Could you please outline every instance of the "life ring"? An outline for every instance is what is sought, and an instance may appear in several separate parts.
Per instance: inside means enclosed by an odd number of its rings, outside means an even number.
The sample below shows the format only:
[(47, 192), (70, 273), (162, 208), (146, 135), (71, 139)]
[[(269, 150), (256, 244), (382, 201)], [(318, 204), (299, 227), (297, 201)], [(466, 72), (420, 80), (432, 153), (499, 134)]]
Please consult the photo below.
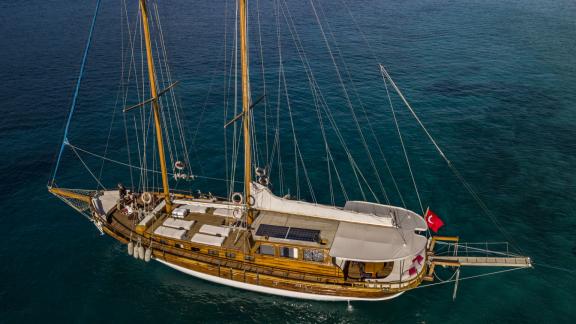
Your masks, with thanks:
[(176, 169), (181, 171), (182, 170), (185, 168), (185, 163), (181, 161), (176, 161), (175, 163), (175, 167)]
[(152, 195), (148, 192), (144, 192), (141, 197), (142, 202), (145, 204), (150, 204), (152, 201)]
[(267, 177), (263, 176), (265, 177), (261, 177), (258, 179), (258, 183), (264, 186), (268, 186), (269, 185), (269, 181)]
[(243, 197), (241, 193), (237, 192), (236, 192), (232, 194), (231, 199), (233, 203), (239, 205), (243, 203)]
[(237, 209), (234, 209), (232, 214), (235, 219), (240, 219), (242, 217), (242, 213), (240, 209), (239, 208), (235, 208)]
[(255, 197), (252, 195), (250, 195), (249, 198), (249, 202), (250, 206), (253, 206), (255, 203)]
[(260, 167), (257, 167), (255, 171), (256, 174), (261, 177), (266, 175), (266, 170)]

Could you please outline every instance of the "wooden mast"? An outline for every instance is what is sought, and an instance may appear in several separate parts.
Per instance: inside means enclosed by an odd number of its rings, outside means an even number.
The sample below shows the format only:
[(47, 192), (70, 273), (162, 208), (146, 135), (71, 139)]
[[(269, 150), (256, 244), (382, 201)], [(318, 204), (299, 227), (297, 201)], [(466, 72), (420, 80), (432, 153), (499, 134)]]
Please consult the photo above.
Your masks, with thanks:
[(239, 0), (240, 28), (241, 64), (242, 88), (243, 123), (244, 145), (244, 199), (246, 208), (247, 224), (250, 225), (253, 220), (253, 216), (251, 208), (251, 195), (250, 190), (252, 173), (251, 152), (250, 125), (250, 102), (248, 66), (248, 55), (247, 32), (247, 0)]
[(146, 49), (150, 89), (151, 93), (156, 132), (156, 136), (161, 169), (163, 188), (166, 204), (166, 209), (169, 214), (172, 210), (170, 196), (168, 178), (165, 156), (160, 116), (156, 83), (156, 77), (152, 52), (152, 47), (151, 43), (146, 0), (139, 0), (141, 12), (142, 23)]

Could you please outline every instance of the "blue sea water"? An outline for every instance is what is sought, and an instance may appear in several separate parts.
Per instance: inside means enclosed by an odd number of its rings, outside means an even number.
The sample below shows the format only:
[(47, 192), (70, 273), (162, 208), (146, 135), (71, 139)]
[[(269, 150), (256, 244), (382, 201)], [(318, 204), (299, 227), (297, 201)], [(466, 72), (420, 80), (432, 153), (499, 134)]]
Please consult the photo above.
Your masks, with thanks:
[[(255, 322), (484, 323), (563, 323), (576, 321), (576, 211), (576, 55), (576, 3), (571, 0), (460, 0), (371, 0), (347, 1), (356, 24), (341, 1), (314, 1), (322, 19), (328, 22), (400, 185), (410, 208), (419, 209), (398, 143), (376, 62), (384, 63), (448, 157), (474, 187), (509, 235), (502, 234), (469, 196), (404, 109), (398, 108), (401, 125), (424, 204), (431, 206), (447, 222), (443, 234), (460, 236), (463, 241), (502, 241), (510, 237), (536, 264), (534, 269), (461, 282), (456, 301), (452, 301), (452, 284), (414, 290), (390, 302), (355, 302), (351, 311), (343, 303), (319, 303), (255, 294), (200, 281), (154, 263), (146, 264), (128, 257), (123, 246), (102, 235), (81, 216), (47, 193), (46, 186), (61, 138), (95, 1), (34, 0), (0, 2), (0, 148), (0, 229), (0, 322)], [(224, 178), (222, 143), (223, 42), (225, 25), (231, 33), (232, 0), (225, 2), (169, 0), (159, 2), (172, 68), (181, 84), (178, 90), (191, 130), (201, 125), (194, 147), (192, 170), (201, 175)], [(100, 153), (104, 148), (119, 79), (121, 1), (104, 1), (102, 6), (70, 136), (71, 143)], [(338, 119), (339, 125), (361, 167), (369, 170), (335, 73), (309, 1), (286, 1), (315, 75)], [(318, 201), (331, 202), (326, 189), (326, 170), (323, 150), (306, 78), (285, 23), (281, 35), (294, 116), (300, 126), (296, 131)], [(269, 100), (275, 99), (277, 60), (275, 17), (272, 2), (260, 0), (264, 53)], [(57, 181), (63, 186), (80, 186), (89, 176), (68, 151)], [(282, 144), (287, 155), (285, 190), (296, 191), (289, 141)], [(264, 92), (257, 53), (252, 54), (254, 97)], [(222, 182), (199, 180), (188, 186), (225, 194), (226, 190)], [(104, 180), (112, 187), (119, 176), (127, 179), (126, 170), (107, 165)], [(384, 179), (393, 203), (400, 203), (388, 178)], [(463, 269), (462, 277), (479, 273), (476, 269)], [(345, 154), (334, 152), (345, 169)], [(351, 183), (350, 198), (361, 198)], [(302, 198), (311, 198), (307, 189), (302, 189)], [(112, 151), (111, 157), (121, 159), (125, 156)], [(365, 37), (378, 60), (373, 59)], [(112, 147), (121, 151), (121, 140)], [(353, 184), (350, 173), (344, 179)], [(228, 7), (228, 23), (223, 19)]]

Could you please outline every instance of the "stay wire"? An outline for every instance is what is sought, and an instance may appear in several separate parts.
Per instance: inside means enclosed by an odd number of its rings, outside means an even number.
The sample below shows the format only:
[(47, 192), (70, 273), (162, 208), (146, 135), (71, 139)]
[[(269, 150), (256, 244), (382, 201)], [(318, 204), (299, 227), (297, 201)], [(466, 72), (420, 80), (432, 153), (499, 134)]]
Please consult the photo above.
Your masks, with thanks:
[(93, 34), (99, 10), (100, 6), (101, 0), (97, 0), (96, 6), (91, 24), (87, 41), (85, 47), (81, 63), (80, 69), (75, 88), (71, 105), (70, 109), (64, 130), (63, 138), (61, 146), (58, 155), (52, 178), (49, 185), (54, 184), (58, 169), (59, 169), (60, 163), (64, 149), (68, 140), (68, 133), (73, 114), (75, 110), (80, 87), (82, 79), (84, 74), (85, 66), (92, 41)]

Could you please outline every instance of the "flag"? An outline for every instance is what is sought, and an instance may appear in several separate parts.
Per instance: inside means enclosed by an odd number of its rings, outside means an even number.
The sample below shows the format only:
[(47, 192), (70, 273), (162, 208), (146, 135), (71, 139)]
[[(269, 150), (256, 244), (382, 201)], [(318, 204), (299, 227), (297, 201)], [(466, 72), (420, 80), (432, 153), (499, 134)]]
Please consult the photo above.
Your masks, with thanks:
[(426, 222), (428, 226), (433, 232), (437, 233), (439, 229), (443, 226), (444, 226), (444, 222), (438, 217), (439, 216), (429, 209), (427, 209), (425, 216)]

